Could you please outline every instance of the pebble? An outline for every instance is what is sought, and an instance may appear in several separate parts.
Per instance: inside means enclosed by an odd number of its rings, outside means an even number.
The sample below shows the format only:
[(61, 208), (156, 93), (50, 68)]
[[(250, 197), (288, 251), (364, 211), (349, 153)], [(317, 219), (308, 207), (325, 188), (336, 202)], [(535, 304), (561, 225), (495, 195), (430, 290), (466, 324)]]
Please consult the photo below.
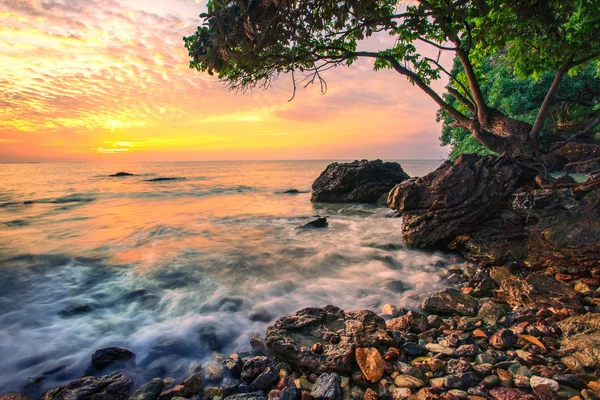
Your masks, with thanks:
[(384, 362), (382, 356), (376, 348), (371, 347), (369, 348), (356, 348), (355, 353), (356, 361), (364, 375), (370, 382), (375, 383), (379, 382), (382, 378), (384, 374)]
[(467, 392), (461, 390), (455, 389), (453, 389), (448, 391), (448, 394), (454, 396), (459, 399), (461, 400), (465, 400), (468, 399), (469, 396)]
[(492, 375), (485, 377), (482, 382), (485, 387), (489, 389), (500, 385), (501, 382), (500, 381), (499, 377), (496, 375)]
[(393, 400), (405, 400), (410, 398), (412, 394), (411, 390), (408, 388), (395, 388), (390, 392), (392, 392), (392, 396)]
[(544, 385), (549, 387), (553, 392), (557, 392), (560, 388), (560, 385), (555, 380), (538, 376), (532, 376), (530, 379), (530, 383), (531, 387), (535, 389), (537, 386)]
[(435, 354), (442, 354), (450, 356), (454, 355), (454, 350), (451, 348), (443, 346), (439, 344), (431, 343), (430, 343), (425, 346), (427, 350)]
[(407, 388), (412, 390), (419, 389), (425, 386), (425, 383), (421, 380), (415, 377), (408, 375), (400, 375), (395, 378), (394, 383), (396, 387), (403, 388)]
[(489, 345), (498, 350), (506, 350), (513, 346), (516, 343), (517, 339), (516, 335), (509, 329), (501, 329), (492, 335), (489, 340)]
[(381, 309), (381, 314), (386, 317), (395, 318), (401, 315), (401, 311), (397, 308), (399, 307), (389, 303), (384, 305)]
[(500, 382), (500, 385), (506, 387), (512, 387), (513, 385), (513, 378), (511, 373), (503, 369), (497, 369), (496, 372)]
[(526, 389), (530, 388), (530, 379), (528, 376), (524, 375), (514, 375), (513, 382), (514, 382), (514, 386), (518, 388), (526, 388)]

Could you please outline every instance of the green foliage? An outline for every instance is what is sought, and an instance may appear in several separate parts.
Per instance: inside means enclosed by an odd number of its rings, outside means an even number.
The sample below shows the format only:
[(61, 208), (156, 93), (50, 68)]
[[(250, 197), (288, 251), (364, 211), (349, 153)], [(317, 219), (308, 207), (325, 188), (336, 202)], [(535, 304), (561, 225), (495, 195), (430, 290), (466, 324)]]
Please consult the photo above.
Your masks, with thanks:
[[(519, 80), (510, 66), (505, 51), (482, 60), (477, 71), (480, 75), (481, 88), (489, 106), (497, 109), (509, 117), (533, 124), (541, 104), (555, 76), (551, 73), (542, 74), (537, 80), (532, 76)], [(589, 64), (577, 74), (564, 78), (550, 110), (550, 115), (542, 132), (542, 138), (555, 141), (562, 131), (571, 127), (580, 127), (593, 119), (600, 107), (600, 77), (597, 64)], [(442, 145), (450, 145), (452, 149), (450, 156), (452, 159), (461, 154), (467, 153), (490, 154), (488, 150), (476, 141), (468, 130), (456, 125), (454, 119), (443, 109), (438, 109), (437, 120), (443, 122), (441, 139)], [(445, 95), (447, 102), (469, 114), (463, 105), (451, 95)], [(453, 72), (459, 77), (464, 76), (460, 63), (455, 62)]]

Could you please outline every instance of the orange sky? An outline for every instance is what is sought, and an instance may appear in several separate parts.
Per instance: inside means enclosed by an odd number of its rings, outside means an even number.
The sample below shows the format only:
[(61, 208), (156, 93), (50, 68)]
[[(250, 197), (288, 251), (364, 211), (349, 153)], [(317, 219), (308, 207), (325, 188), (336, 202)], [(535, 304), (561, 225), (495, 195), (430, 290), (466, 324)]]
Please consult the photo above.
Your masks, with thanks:
[[(199, 21), (197, 15), (205, 9), (203, 0), (0, 0), (0, 162), (41, 161), (127, 161), (257, 159), (442, 158), (448, 151), (439, 146), (440, 127), (435, 121), (436, 104), (397, 74), (390, 71), (373, 72), (371, 62), (362, 61), (349, 68), (340, 68), (325, 75), (330, 89), (323, 97), (316, 86), (299, 91), (292, 102), (288, 102), (292, 88), (288, 77), (284, 77), (268, 91), (257, 90), (243, 95), (230, 92), (215, 78), (187, 69), (188, 59), (181, 37), (192, 33)], [(370, 48), (383, 47), (388, 38), (377, 38), (364, 45)]]

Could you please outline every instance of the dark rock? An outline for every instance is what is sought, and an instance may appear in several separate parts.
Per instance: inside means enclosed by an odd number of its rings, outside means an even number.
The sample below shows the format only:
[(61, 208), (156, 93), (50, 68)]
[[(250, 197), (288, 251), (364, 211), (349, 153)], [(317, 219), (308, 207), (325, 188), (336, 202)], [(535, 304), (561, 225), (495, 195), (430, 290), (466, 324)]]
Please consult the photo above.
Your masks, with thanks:
[(255, 379), (267, 369), (273, 365), (272, 361), (268, 357), (262, 356), (257, 356), (249, 359), (245, 361), (242, 371), (240, 376), (242, 380), (247, 381), (252, 381)]
[(61, 315), (65, 318), (69, 318), (74, 317), (92, 312), (95, 308), (93, 305), (89, 304), (76, 304), (70, 306), (66, 308), (61, 311)]
[(393, 281), (388, 281), (383, 284), (386, 289), (396, 293), (402, 293), (406, 291), (407, 289), (402, 281), (398, 280), (391, 280)]
[(506, 350), (512, 347), (516, 343), (517, 339), (516, 335), (509, 329), (501, 329), (492, 335), (489, 340), (489, 344), (494, 348), (500, 350)]
[(179, 177), (160, 177), (156, 178), (145, 180), (147, 182), (155, 182), (170, 181), (181, 180), (185, 180), (185, 178)]
[(299, 194), (300, 192), (299, 190), (295, 189), (289, 189), (283, 192), (285, 194)]
[(482, 222), (497, 215), (500, 210), (509, 205), (513, 194), (517, 189), (533, 181), (536, 173), (519, 162), (509, 158), (490, 156), (481, 157), (472, 154), (459, 156), (453, 162), (448, 161), (435, 171), (421, 178), (408, 180), (394, 187), (389, 197), (388, 205), (402, 213), (403, 217), (402, 231), (407, 245), (418, 247), (427, 247), (449, 244), (459, 235), (471, 232), (479, 228)]
[(133, 176), (135, 175), (127, 172), (119, 172), (114, 174), (109, 175), (109, 177), (122, 177)]
[(463, 293), (459, 290), (450, 288), (429, 297), (423, 302), (422, 306), (423, 310), (436, 314), (445, 315), (457, 315), (476, 316), (479, 307), (478, 301), (469, 295)]
[(250, 312), (249, 317), (248, 317), (250, 321), (257, 322), (266, 322), (264, 323), (271, 322), (274, 318), (274, 317), (271, 312), (270, 312), (265, 308), (260, 307), (256, 307)]
[(493, 400), (536, 400), (535, 397), (522, 390), (504, 387), (495, 387), (489, 391), (489, 394)]
[(268, 367), (259, 375), (254, 379), (250, 386), (251, 391), (266, 390), (275, 384), (279, 379), (279, 375), (275, 371), (273, 367)]
[(386, 325), (388, 329), (396, 331), (408, 331), (414, 333), (421, 333), (429, 329), (429, 324), (427, 316), (423, 314), (411, 311), (400, 317), (386, 321)]
[(242, 370), (244, 364), (238, 354), (231, 354), (223, 363), (224, 367), (229, 373), (229, 374), (235, 378), (240, 378)]
[(428, 352), (427, 351), (424, 347), (412, 342), (408, 342), (403, 345), (403, 349), (405, 354), (411, 357), (416, 357), (424, 355)]
[(117, 363), (124, 367), (135, 367), (136, 354), (130, 351), (131, 350), (115, 347), (110, 347), (96, 350), (92, 356), (92, 364), (96, 369), (100, 371), (113, 364)]
[(310, 222), (304, 225), (300, 226), (300, 228), (323, 228), (328, 227), (329, 223), (327, 221), (327, 217), (318, 217), (317, 219)]
[(130, 400), (156, 400), (164, 389), (165, 385), (164, 381), (159, 378), (155, 378), (136, 391), (131, 397)]
[(342, 390), (340, 384), (340, 379), (339, 375), (335, 373), (325, 374), (320, 375), (316, 382), (311, 392), (311, 397), (322, 400), (342, 400)]
[(194, 353), (196, 349), (190, 344), (182, 340), (165, 340), (154, 345), (150, 348), (148, 354), (144, 360), (140, 364), (140, 366), (145, 367), (149, 365), (153, 361), (161, 357), (171, 355), (188, 356)]
[(64, 386), (50, 390), (42, 395), (41, 400), (127, 400), (133, 386), (133, 381), (126, 376), (123, 372), (116, 372), (109, 375), (103, 376), (99, 378), (90, 376), (77, 379)]
[(569, 160), (565, 157), (559, 154), (554, 153), (550, 153), (542, 156), (541, 158), (548, 172), (561, 171), (563, 170), (565, 166), (569, 163)]
[(239, 388), (241, 382), (238, 380), (229, 378), (225, 378), (221, 383), (221, 386), (223, 390), (223, 395), (225, 396), (229, 396), (238, 392), (238, 388)]
[[(266, 344), (272, 354), (286, 361), (293, 367), (305, 371), (316, 373), (329, 372), (333, 371), (349, 375), (352, 371), (352, 364), (355, 360), (354, 351), (356, 347), (377, 347), (381, 352), (394, 345), (394, 339), (387, 334), (385, 321), (373, 312), (365, 311), (346, 312), (334, 306), (327, 306), (323, 308), (306, 308), (293, 315), (280, 318), (274, 324), (267, 329)], [(317, 342), (322, 344), (324, 350), (318, 354), (312, 352), (312, 347)], [(331, 340), (334, 336), (339, 338), (339, 343), (332, 345)]]
[(230, 396), (224, 398), (224, 400), (267, 400), (267, 398), (264, 394), (263, 392), (259, 391), (255, 392), (249, 393), (241, 393)]
[(409, 178), (398, 163), (390, 162), (383, 162), (379, 160), (371, 161), (363, 160), (350, 163), (334, 163), (329, 165), (313, 183), (311, 201), (316, 202), (343, 202), (374, 203), (385, 193), (401, 182)]
[[(593, 159), (600, 158), (600, 145), (591, 143), (584, 143), (570, 142), (551, 153), (552, 156), (561, 156), (568, 160), (568, 163), (572, 163), (586, 161)], [(587, 165), (583, 165), (578, 169), (571, 170), (572, 172), (583, 173), (589, 172)]]
[(299, 395), (300, 390), (293, 386), (288, 386), (283, 389), (280, 398), (280, 400), (296, 400)]

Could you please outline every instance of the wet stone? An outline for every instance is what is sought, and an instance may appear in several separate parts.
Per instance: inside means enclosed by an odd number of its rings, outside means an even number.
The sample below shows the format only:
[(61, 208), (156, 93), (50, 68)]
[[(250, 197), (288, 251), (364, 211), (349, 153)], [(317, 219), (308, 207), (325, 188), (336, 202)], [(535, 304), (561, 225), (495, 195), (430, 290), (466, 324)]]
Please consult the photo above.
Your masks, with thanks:
[(164, 389), (165, 385), (164, 381), (159, 378), (155, 378), (136, 391), (131, 397), (130, 400), (156, 400)]
[(134, 367), (135, 363), (136, 355), (132, 352), (130, 350), (116, 347), (109, 347), (97, 350), (96, 350), (92, 356), (92, 366), (98, 370), (102, 370), (113, 364), (117, 364), (123, 367)]
[(264, 356), (258, 356), (247, 359), (244, 364), (240, 376), (242, 380), (247, 381), (252, 381), (264, 371), (268, 367), (272, 365), (272, 363), (270, 359)]
[(515, 344), (517, 340), (516, 336), (511, 330), (507, 329), (501, 329), (495, 333), (491, 336), (489, 342), (492, 347), (499, 350), (507, 350)]
[(421, 380), (412, 376), (408, 375), (400, 375), (395, 378), (394, 382), (395, 386), (402, 388), (408, 388), (414, 390), (424, 387), (425, 383)]
[(258, 375), (250, 385), (251, 392), (252, 391), (265, 390), (269, 388), (275, 384), (279, 379), (279, 375), (274, 371), (273, 367), (268, 367), (259, 375)]
[(553, 392), (557, 392), (560, 388), (560, 385), (555, 381), (551, 379), (541, 377), (537, 376), (532, 376), (530, 379), (530, 384), (533, 389), (541, 385), (546, 386), (548, 386)]
[(342, 392), (340, 384), (340, 376), (334, 372), (330, 374), (323, 374), (319, 377), (315, 383), (311, 392), (311, 397), (322, 400), (342, 400)]
[(241, 359), (238, 354), (231, 354), (224, 362), (224, 367), (226, 371), (228, 371), (230, 375), (236, 378), (239, 378), (241, 374), (243, 366), (243, 363)]
[(452, 315), (475, 316), (479, 308), (478, 301), (469, 295), (463, 293), (459, 290), (450, 288), (442, 292), (432, 295), (423, 302), (422, 309), (429, 312), (442, 315)]

